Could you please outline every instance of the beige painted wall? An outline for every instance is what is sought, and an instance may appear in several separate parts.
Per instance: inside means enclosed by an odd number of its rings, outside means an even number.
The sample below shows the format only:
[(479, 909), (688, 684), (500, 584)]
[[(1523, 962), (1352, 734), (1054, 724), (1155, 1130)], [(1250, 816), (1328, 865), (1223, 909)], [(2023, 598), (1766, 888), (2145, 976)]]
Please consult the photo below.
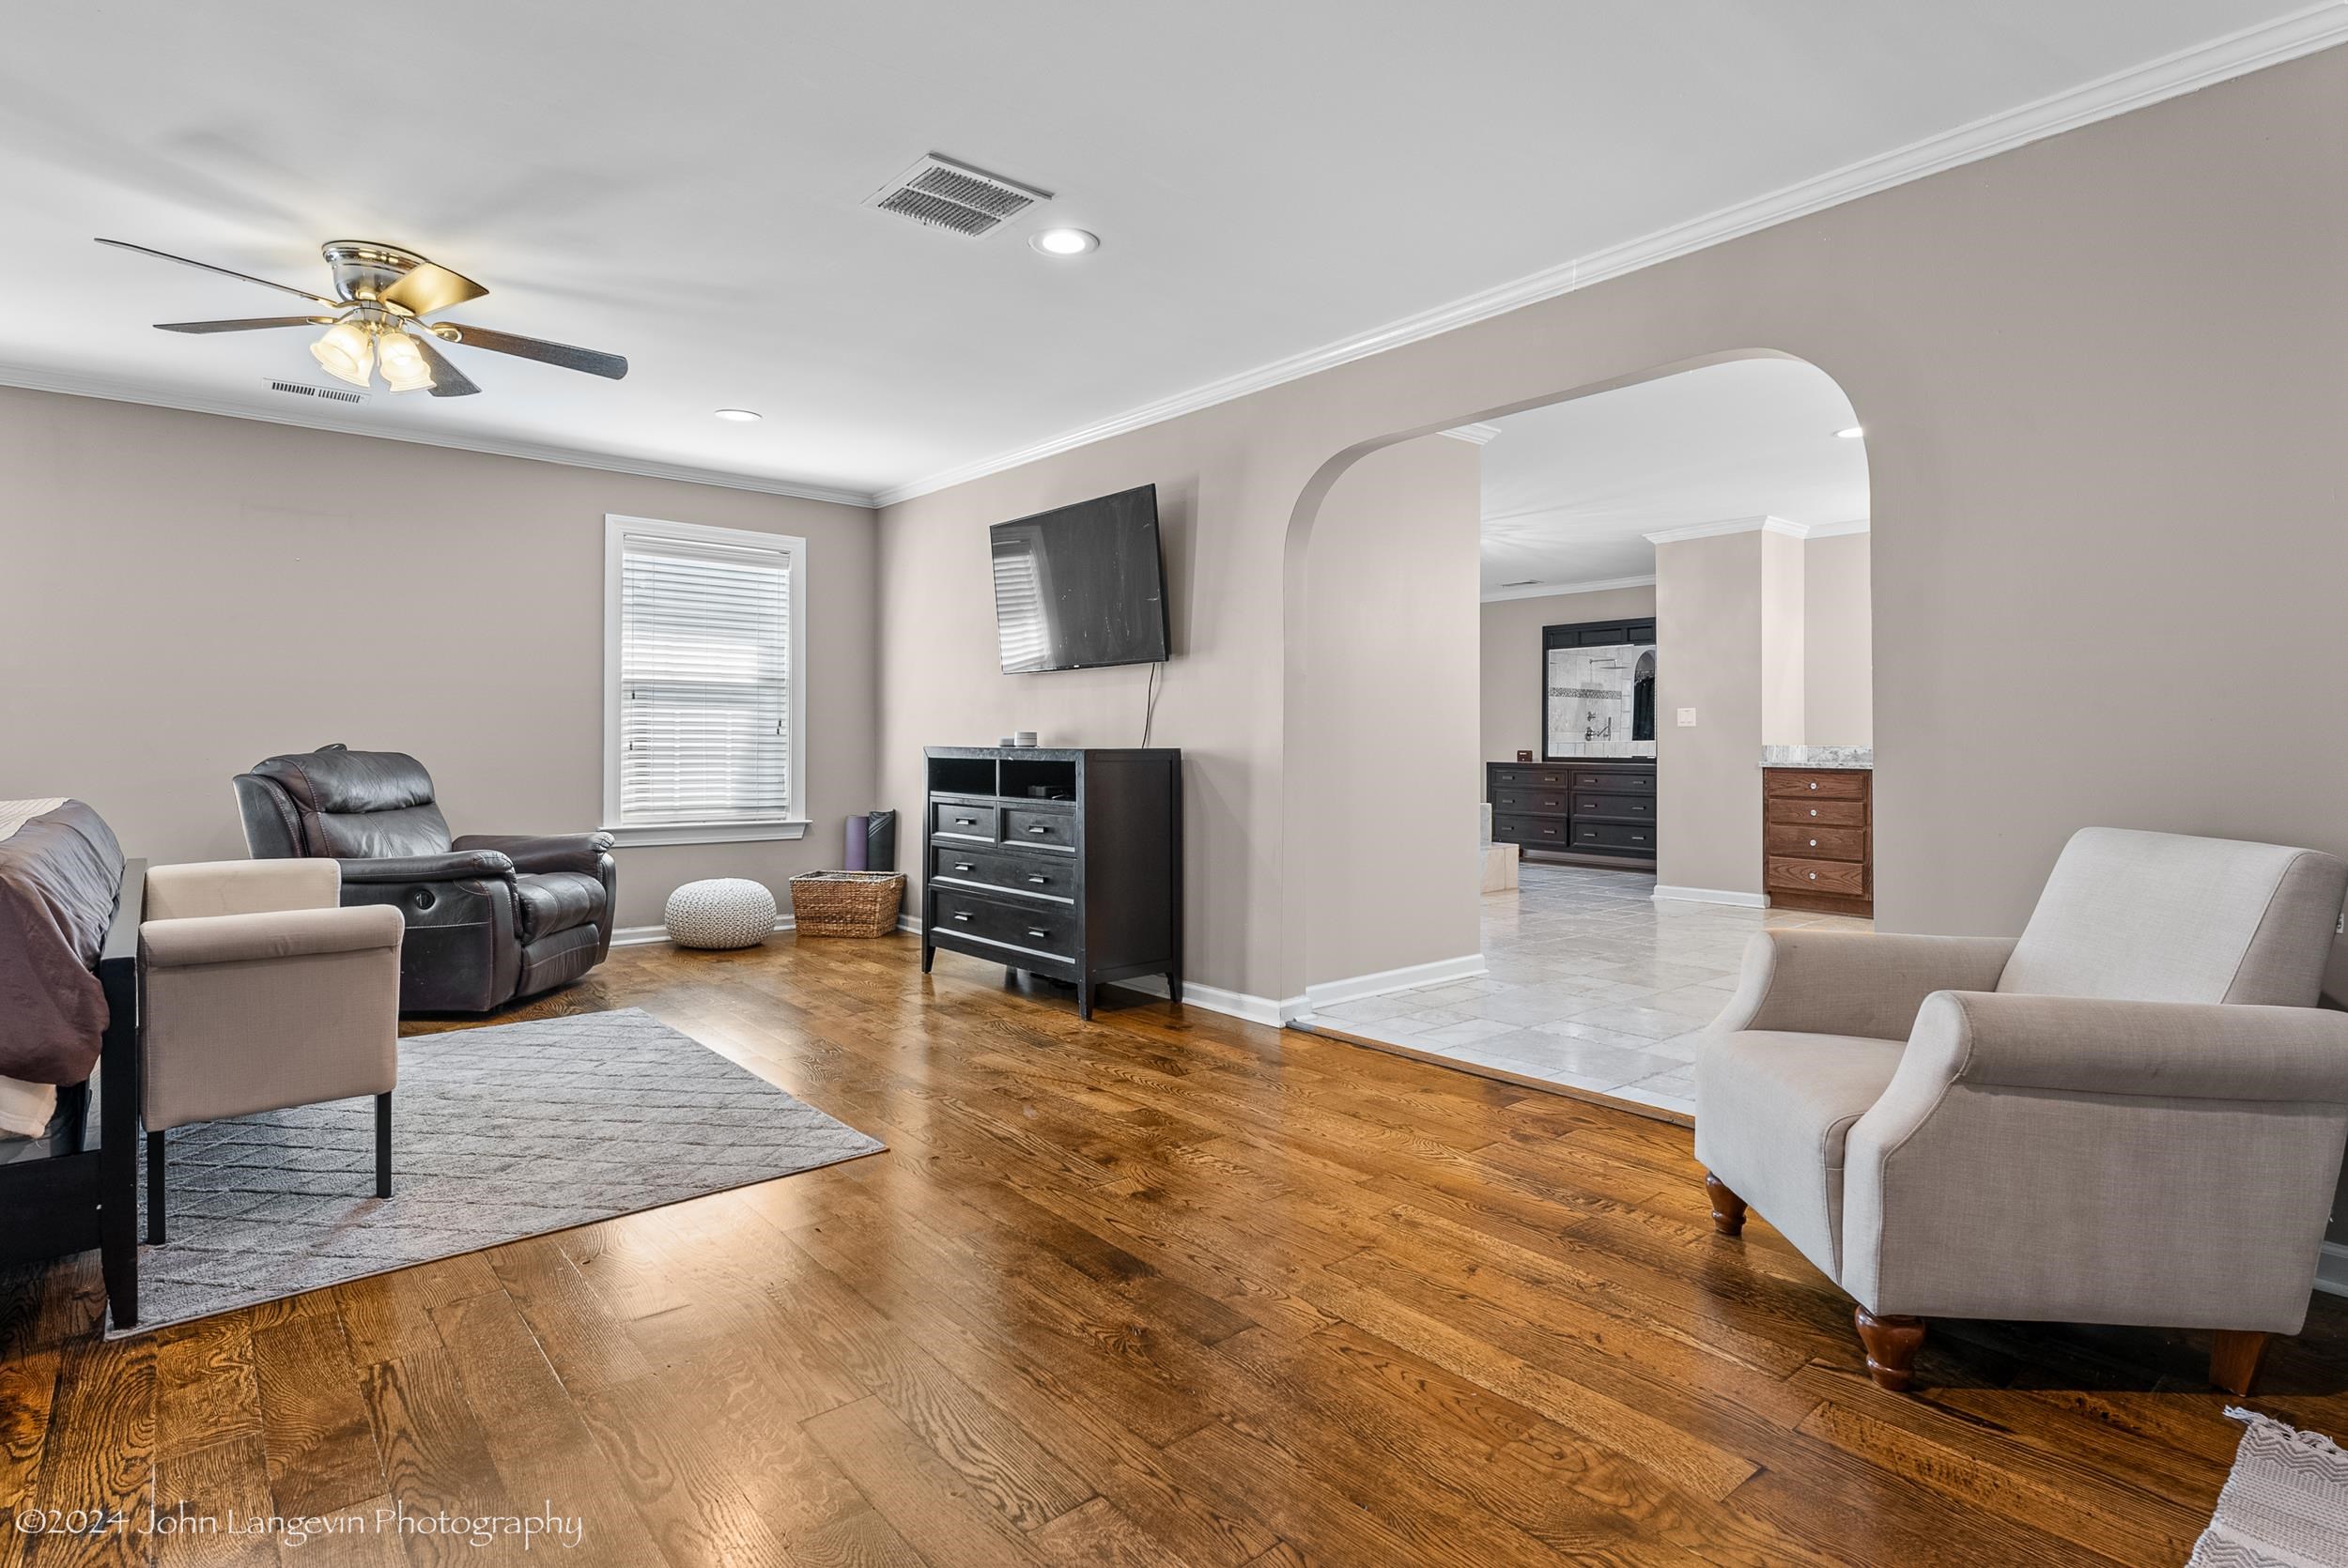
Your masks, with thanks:
[(0, 564), (8, 618), (0, 653), (0, 797), (80, 794), (104, 814), (131, 855), (171, 861), (244, 856), (230, 777), (267, 755), (332, 743), (412, 752), (428, 766), (455, 832), (561, 832), (596, 827), (601, 805), (604, 515), (609, 512), (803, 535), (809, 541), (809, 796), (814, 825), (800, 842), (621, 850), (619, 924), (654, 925), (672, 886), (701, 875), (749, 875), (786, 895), (790, 873), (841, 862), (842, 817), (873, 803), (875, 530), (865, 509), (197, 414), (0, 388)]
[(1805, 741), (1805, 576), (1802, 540), (1773, 530), (1759, 533), (1758, 577), (1753, 587), (1759, 597), (1762, 696), (1760, 740), (1763, 745), (1804, 745)]
[[(1770, 540), (1799, 547), (1797, 541), (1755, 530), (1657, 546), (1658, 883), (1662, 886), (1758, 894), (1761, 869), (1761, 807), (1758, 764), (1768, 691), (1763, 656), (1766, 618), (1762, 586), (1766, 546)], [(1680, 709), (1696, 709), (1693, 728), (1677, 723)]]
[(1477, 953), (1481, 946), (1478, 837), (1477, 709), (1461, 699), (1478, 677), (1476, 619), (1480, 518), (1480, 452), (1470, 443), (1432, 435), (1373, 453), (1349, 471), (1330, 493), (1311, 545), (1310, 685), (1307, 702), (1290, 720), (1301, 731), (1310, 790), (1321, 805), (1310, 819), (1311, 854), (1322, 879), (1309, 937), (1307, 982), (1327, 983)]
[(1805, 667), (1804, 744), (1815, 746), (1872, 746), (1874, 729), (1870, 534), (1861, 532), (1813, 538), (1803, 542)]
[(1480, 605), (1479, 626), (1480, 647), (1481, 758), (1486, 761), (1512, 761), (1520, 748), (1541, 754), (1542, 629), (1548, 625), (1653, 616), (1655, 612), (1656, 588), (1648, 586), (1488, 602)]
[[(994, 673), (982, 529), (998, 518), (1151, 480), (1174, 498), (1177, 639), (1159, 733), (1190, 751), (1190, 940), (1197, 979), (1259, 996), (1292, 995), (1302, 980), (1320, 869), (1301, 830), (1316, 804), (1290, 776), (1304, 732), (1284, 713), (1308, 684), (1306, 650), (1288, 623), (1307, 594), (1306, 544), (1320, 500), (1352, 458), (1382, 443), (1756, 349), (1800, 355), (1836, 377), (1868, 430), (1874, 522), (1879, 919), (1888, 930), (2001, 932), (2017, 930), (2063, 838), (2083, 822), (2117, 822), (2348, 848), (2335, 781), (2348, 771), (2348, 730), (2303, 720), (2348, 702), (2348, 672), (2330, 645), (2348, 547), (2336, 515), (2348, 468), (2337, 433), (2348, 421), (2348, 319), (2336, 292), (2348, 269), (2348, 225), (2333, 194), (2348, 176), (2348, 53), (2335, 49), (1228, 403), (883, 509), (883, 777), (889, 796), (913, 800), (922, 743), (996, 735), (1013, 719), (1060, 740), (1127, 740), (1138, 731), (1139, 681), (1134, 671), (1007, 680)], [(2176, 713), (2226, 711), (2232, 731), (2262, 736), (2258, 770), (2178, 769)], [(2245, 639), (2223, 668), (2174, 669), (2174, 627), (2217, 621)], [(1756, 861), (1736, 822), (1680, 823), (1679, 842), (1716, 834), (1733, 864)], [(2031, 758), (2031, 790), (2009, 787), (2014, 756)]]

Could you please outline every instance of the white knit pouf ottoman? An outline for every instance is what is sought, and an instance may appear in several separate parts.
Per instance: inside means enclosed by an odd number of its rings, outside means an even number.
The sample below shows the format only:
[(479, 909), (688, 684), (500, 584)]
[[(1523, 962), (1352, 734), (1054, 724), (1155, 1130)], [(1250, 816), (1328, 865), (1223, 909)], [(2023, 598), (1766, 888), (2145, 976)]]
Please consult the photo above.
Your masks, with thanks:
[(759, 945), (773, 931), (779, 906), (773, 894), (763, 884), (747, 879), (724, 878), (690, 882), (675, 889), (665, 902), (664, 922), (670, 940), (679, 946), (705, 949), (732, 949)]

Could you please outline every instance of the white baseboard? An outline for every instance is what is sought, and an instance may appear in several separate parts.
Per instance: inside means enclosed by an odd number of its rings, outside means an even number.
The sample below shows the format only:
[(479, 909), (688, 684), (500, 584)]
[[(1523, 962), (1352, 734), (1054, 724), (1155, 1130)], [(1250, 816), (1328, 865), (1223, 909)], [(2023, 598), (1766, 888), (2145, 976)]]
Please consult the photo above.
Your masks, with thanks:
[(1651, 894), (1652, 899), (1719, 904), (1749, 908), (1766, 908), (1770, 906), (1765, 894), (1658, 884)]
[[(613, 947), (662, 944), (670, 941), (664, 925), (616, 928), (610, 941)], [(779, 916), (773, 928), (776, 932), (788, 931), (795, 929), (794, 916), (784, 915)]]
[[(1301, 996), (1282, 1001), (1184, 980), (1182, 1007), (1195, 1007), (1266, 1026), (1278, 1027), (1307, 1011), (1306, 1000)], [(1168, 994), (1163, 976), (1145, 976), (1107, 983), (1158, 997)]]
[(2327, 1240), (2321, 1245), (2314, 1288), (2318, 1291), (2348, 1298), (2348, 1245)]
[(1482, 976), (1489, 971), (1484, 954), (1476, 953), (1336, 980), (1308, 985), (1305, 999), (1308, 1009), (1317, 1009), (1398, 992)]

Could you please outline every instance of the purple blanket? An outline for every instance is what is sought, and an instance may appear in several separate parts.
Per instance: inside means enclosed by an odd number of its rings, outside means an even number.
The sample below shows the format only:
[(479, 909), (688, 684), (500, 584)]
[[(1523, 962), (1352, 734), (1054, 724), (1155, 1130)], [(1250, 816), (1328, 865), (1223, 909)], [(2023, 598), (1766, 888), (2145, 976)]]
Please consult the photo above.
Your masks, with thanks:
[(124, 864), (118, 843), (101, 818), (81, 802), (69, 800), (52, 809), (31, 816), (0, 839), (0, 1076), (63, 1085), (86, 1080), (97, 1062), (109, 1010), (94, 969), (112, 918)]

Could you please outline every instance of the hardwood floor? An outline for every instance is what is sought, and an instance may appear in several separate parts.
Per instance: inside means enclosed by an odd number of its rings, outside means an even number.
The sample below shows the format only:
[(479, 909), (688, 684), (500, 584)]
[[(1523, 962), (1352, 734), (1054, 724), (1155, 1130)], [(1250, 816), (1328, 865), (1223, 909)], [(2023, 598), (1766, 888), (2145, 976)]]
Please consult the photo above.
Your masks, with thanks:
[[(1079, 1023), (1064, 995), (1006, 988), (1002, 970), (945, 953), (925, 981), (911, 940), (793, 943), (734, 956), (626, 949), (588, 981), (509, 1017), (640, 1006), (891, 1145), (888, 1154), (113, 1344), (94, 1334), (96, 1260), (0, 1277), (0, 1509), (121, 1509), (129, 1529), (28, 1535), (0, 1521), (0, 1568), (81, 1563), (718, 1563), (1342, 1565), (1581, 1563), (2177, 1564), (2215, 1502), (2237, 1434), (2202, 1379), (2205, 1335), (1937, 1323), (1909, 1397), (1869, 1385), (1846, 1301), (1756, 1216), (1739, 1239), (1719, 1235), (1685, 1130), (1418, 1062), (1111, 993), (1096, 1022)], [(581, 1520), (578, 1545), (407, 1534), (141, 1533), (151, 1505), (168, 1517), (537, 1514)], [(2322, 1298), (2304, 1337), (2274, 1347), (2257, 1407), (2299, 1424), (2348, 1433), (2348, 1303)]]

